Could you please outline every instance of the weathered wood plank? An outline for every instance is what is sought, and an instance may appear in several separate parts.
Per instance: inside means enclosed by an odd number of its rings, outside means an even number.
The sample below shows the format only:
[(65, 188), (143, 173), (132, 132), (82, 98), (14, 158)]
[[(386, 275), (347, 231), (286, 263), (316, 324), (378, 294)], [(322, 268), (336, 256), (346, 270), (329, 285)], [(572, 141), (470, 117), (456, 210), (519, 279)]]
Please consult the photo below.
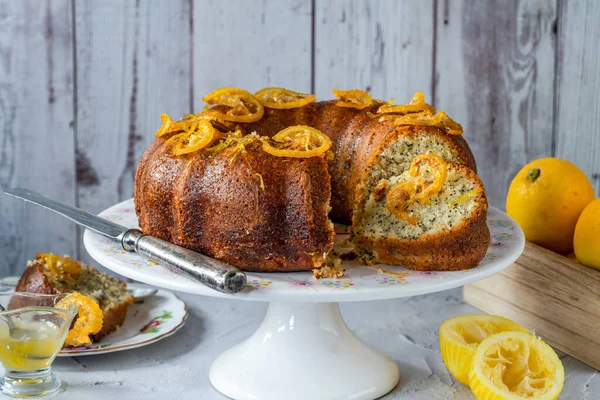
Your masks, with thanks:
[(277, 86), (305, 92), (310, 91), (311, 75), (311, 27), (312, 9), (310, 0), (265, 0), (260, 3), (241, 0), (225, 1), (197, 0), (193, 2), (194, 98), (194, 108), (196, 112), (203, 106), (202, 98), (205, 94), (219, 87), (239, 87), (253, 92), (267, 86)]
[(397, 103), (408, 102), (416, 91), (422, 91), (430, 102), (432, 97), (431, 89), (433, 64), (434, 22), (434, 0), (420, 1), (403, 0), (399, 1), (373, 1), (361, 0), (345, 1), (339, 0), (333, 1), (317, 0), (315, 13), (315, 41), (316, 47), (315, 76), (316, 95), (321, 99), (333, 98), (332, 87), (343, 89), (358, 88), (371, 92), (375, 98), (386, 99), (394, 97)]
[(557, 120), (556, 135), (556, 156), (572, 161), (584, 171), (593, 182), (598, 195), (600, 195), (600, 97), (598, 93), (600, 86), (600, 56), (598, 40), (600, 36), (600, 3), (592, 0), (586, 1), (560, 1), (560, 10), (558, 50), (556, 116)]
[[(4, 188), (21, 186), (33, 189), (72, 204), (75, 198), (75, 170), (73, 153), (74, 133), (71, 125), (73, 118), (73, 67), (72, 46), (73, 42), (71, 0), (58, 0), (50, 2), (22, 1), (0, 1), (0, 185)], [(74, 255), (76, 251), (75, 228), (73, 224), (49, 212), (0, 194), (0, 276), (22, 273), (27, 260), (33, 258), (36, 252), (51, 252)]]
[[(77, 109), (77, 167), (78, 201), (82, 208), (95, 213), (133, 195), (133, 181), (137, 162), (148, 145), (154, 138), (153, 134), (160, 125), (159, 115), (165, 111), (176, 118), (191, 110), (191, 79), (190, 4), (189, 0), (167, 1), (136, 0), (123, 2), (118, 0), (100, 1), (76, 1)], [(82, 254), (83, 259), (90, 260)]]
[(490, 204), (504, 209), (508, 185), (518, 170), (529, 161), (544, 156), (550, 156), (552, 151), (553, 107), (553, 91), (555, 56), (555, 36), (553, 29), (556, 17), (556, 2), (552, 0), (537, 1), (515, 0), (504, 2), (484, 2), (473, 0), (437, 0), (436, 78), (434, 88), (436, 106), (445, 110), (465, 128), (465, 136), (473, 150), (478, 163), (478, 171), (486, 186)]

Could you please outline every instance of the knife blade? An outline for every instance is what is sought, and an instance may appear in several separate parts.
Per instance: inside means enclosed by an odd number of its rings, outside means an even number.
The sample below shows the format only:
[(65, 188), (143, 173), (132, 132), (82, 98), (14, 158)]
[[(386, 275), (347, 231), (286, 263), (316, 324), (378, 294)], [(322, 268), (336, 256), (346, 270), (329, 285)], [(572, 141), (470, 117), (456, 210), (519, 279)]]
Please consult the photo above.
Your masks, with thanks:
[(37, 205), (57, 213), (80, 225), (119, 243), (124, 250), (137, 253), (142, 256), (151, 259), (172, 270), (183, 273), (195, 280), (215, 290), (225, 293), (236, 293), (245, 288), (247, 279), (245, 274), (237, 268), (207, 256), (192, 251), (155, 237), (143, 234), (139, 229), (130, 229), (89, 213), (80, 209), (58, 201), (31, 190), (19, 188), (4, 189), (5, 194)]

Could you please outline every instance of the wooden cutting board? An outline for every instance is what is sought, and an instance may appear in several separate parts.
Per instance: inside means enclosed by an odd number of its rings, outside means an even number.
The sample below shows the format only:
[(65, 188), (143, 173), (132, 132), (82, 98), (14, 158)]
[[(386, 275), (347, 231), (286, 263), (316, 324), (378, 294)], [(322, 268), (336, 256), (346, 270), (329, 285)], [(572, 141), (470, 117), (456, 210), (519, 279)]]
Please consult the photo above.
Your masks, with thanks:
[(466, 302), (489, 313), (507, 317), (532, 330), (551, 345), (600, 371), (600, 271), (583, 266), (572, 260), (528, 242), (522, 255), (515, 263), (502, 271), (488, 278), (465, 286), (463, 295)]

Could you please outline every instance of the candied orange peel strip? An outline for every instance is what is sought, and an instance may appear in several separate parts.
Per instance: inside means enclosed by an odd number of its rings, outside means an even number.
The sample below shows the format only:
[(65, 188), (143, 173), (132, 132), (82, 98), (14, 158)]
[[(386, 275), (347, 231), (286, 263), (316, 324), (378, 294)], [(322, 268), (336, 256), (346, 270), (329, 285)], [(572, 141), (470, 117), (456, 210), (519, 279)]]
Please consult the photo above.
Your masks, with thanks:
[(213, 141), (216, 131), (212, 124), (210, 119), (206, 118), (199, 118), (197, 119), (192, 119), (190, 126), (186, 127), (183, 133), (172, 136), (166, 143), (173, 143), (173, 154), (178, 156), (195, 152), (208, 146)]
[(264, 107), (279, 109), (289, 109), (301, 107), (307, 104), (314, 102), (317, 97), (313, 94), (306, 94), (292, 91), (287, 89), (275, 87), (267, 87), (255, 93), (255, 97), (261, 102)]
[(96, 334), (102, 329), (103, 323), (103, 313), (98, 304), (95, 300), (78, 292), (74, 292), (69, 294), (58, 302), (55, 307), (67, 310), (75, 305), (78, 310), (77, 318), (72, 328), (67, 334), (65, 341), (67, 345), (76, 347), (91, 344), (90, 335)]
[[(236, 88), (220, 88), (204, 96), (203, 99), (209, 105), (207, 111), (214, 111), (219, 113), (218, 119), (223, 121), (244, 122), (255, 122), (262, 118), (264, 111), (263, 105), (254, 95), (242, 89)], [(210, 108), (211, 105), (215, 107)]]
[[(416, 225), (420, 220), (405, 210), (408, 206), (418, 201), (427, 204), (432, 197), (438, 194), (442, 188), (447, 178), (447, 165), (444, 159), (434, 154), (421, 154), (413, 159), (408, 171), (409, 178), (396, 184), (388, 193), (386, 197), (386, 208), (393, 214), (403, 219), (412, 225)], [(427, 182), (420, 170), (425, 162), (432, 171), (433, 178), (432, 182)]]
[(358, 89), (347, 90), (347, 91), (337, 89), (333, 88), (333, 93), (339, 100), (335, 104), (336, 106), (359, 109), (360, 110), (366, 108), (372, 104), (372, 97), (368, 92)]
[(270, 139), (262, 138), (263, 150), (268, 153), (280, 157), (307, 158), (321, 155), (327, 152), (333, 143), (327, 136), (317, 129), (307, 126), (300, 125), (289, 127), (281, 131)]

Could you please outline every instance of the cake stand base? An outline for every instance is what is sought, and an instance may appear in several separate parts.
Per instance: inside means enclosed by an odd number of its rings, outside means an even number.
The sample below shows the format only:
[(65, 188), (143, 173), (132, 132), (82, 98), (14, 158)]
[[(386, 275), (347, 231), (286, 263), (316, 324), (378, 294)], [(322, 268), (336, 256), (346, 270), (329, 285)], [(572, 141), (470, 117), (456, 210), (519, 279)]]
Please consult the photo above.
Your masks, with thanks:
[(371, 400), (383, 396), (394, 388), (399, 380), (399, 370), (394, 361), (355, 337), (342, 320), (337, 303), (305, 303), (271, 302), (263, 323), (250, 338), (220, 355), (212, 365), (210, 371), (210, 381), (215, 388), (225, 395), (236, 400), (293, 400), (297, 399), (326, 400), (340, 399)]

